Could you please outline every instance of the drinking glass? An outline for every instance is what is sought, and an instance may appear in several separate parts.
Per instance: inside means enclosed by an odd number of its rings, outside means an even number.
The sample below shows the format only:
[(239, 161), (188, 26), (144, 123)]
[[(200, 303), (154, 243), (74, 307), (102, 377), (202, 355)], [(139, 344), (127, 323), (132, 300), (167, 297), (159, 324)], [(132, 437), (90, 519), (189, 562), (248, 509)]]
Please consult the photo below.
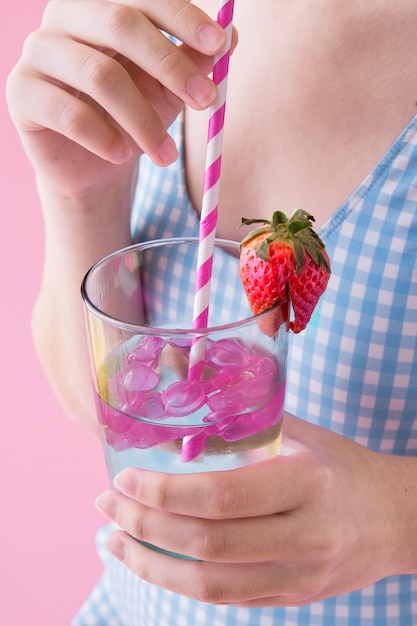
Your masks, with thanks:
[(110, 481), (124, 468), (135, 467), (172, 473), (186, 473), (235, 469), (279, 454), (285, 390), (288, 325), (280, 306), (255, 317), (251, 313), (239, 276), (239, 243), (216, 239), (212, 258), (208, 329), (193, 329), (193, 310), (198, 247), (198, 238), (152, 240), (134, 245), (109, 255), (95, 264), (83, 279), (82, 288), (93, 384), (100, 432)]

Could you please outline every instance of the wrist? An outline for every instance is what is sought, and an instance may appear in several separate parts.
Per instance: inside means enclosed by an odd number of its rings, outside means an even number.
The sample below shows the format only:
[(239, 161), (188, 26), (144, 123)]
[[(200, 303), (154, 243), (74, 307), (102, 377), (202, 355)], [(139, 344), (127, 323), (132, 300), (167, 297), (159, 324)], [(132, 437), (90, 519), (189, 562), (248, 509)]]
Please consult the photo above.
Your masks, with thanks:
[(138, 168), (121, 171), (118, 176), (105, 181), (82, 194), (72, 196), (60, 193), (41, 180), (37, 181), (44, 217), (46, 241), (46, 260), (52, 256), (55, 262), (59, 259), (65, 261), (75, 255), (74, 266), (82, 266), (85, 271), (99, 258), (115, 250), (131, 244), (130, 229), (130, 214)]

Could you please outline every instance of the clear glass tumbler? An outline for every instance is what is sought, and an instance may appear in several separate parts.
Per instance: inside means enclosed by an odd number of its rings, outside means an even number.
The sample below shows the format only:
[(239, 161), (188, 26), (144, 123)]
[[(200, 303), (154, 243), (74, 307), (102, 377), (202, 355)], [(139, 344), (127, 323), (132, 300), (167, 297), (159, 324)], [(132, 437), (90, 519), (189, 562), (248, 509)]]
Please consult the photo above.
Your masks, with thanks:
[(209, 328), (192, 330), (198, 239), (166, 239), (138, 244), (116, 252), (99, 261), (89, 270), (82, 284), (93, 383), (102, 440), (110, 481), (125, 467), (135, 467), (172, 473), (185, 473), (235, 469), (276, 455), (280, 446), (285, 389), (288, 327), (278, 307), (255, 317), (251, 313), (239, 276), (239, 243), (216, 240), (212, 264), (209, 312)]

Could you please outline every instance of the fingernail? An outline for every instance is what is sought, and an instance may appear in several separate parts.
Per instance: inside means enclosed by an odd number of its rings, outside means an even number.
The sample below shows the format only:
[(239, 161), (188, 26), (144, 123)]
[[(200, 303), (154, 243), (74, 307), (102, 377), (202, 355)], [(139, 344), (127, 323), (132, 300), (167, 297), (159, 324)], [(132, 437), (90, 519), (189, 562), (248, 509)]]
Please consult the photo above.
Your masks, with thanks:
[(213, 82), (207, 78), (201, 75), (195, 75), (188, 80), (187, 86), (187, 90), (189, 94), (201, 107), (205, 107), (212, 103), (216, 96), (216, 88)]
[(134, 496), (137, 491), (137, 482), (135, 476), (127, 471), (123, 471), (114, 477), (113, 483), (116, 488), (117, 489), (126, 495), (130, 496)]
[(214, 26), (210, 24), (205, 24), (200, 27), (197, 33), (197, 38), (200, 44), (201, 44), (209, 51), (213, 52), (219, 49), (223, 43), (224, 46), (226, 38), (225, 33)]
[(124, 544), (120, 539), (110, 536), (106, 543), (106, 547), (112, 555), (120, 560), (124, 560), (125, 554), (125, 548)]
[(111, 518), (115, 518), (117, 509), (117, 504), (114, 498), (107, 494), (101, 494), (95, 501), (95, 505), (100, 512)]
[(168, 164), (173, 163), (177, 159), (178, 155), (178, 151), (175, 142), (169, 135), (164, 141), (158, 148), (157, 153), (160, 159), (164, 164)]

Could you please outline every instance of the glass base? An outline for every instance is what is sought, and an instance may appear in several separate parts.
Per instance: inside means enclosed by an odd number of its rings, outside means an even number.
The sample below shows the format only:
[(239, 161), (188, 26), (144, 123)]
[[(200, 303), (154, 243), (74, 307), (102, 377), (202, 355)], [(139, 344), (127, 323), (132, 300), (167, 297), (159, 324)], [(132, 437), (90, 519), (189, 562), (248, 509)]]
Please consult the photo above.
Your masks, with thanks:
[(158, 553), (169, 556), (186, 560), (198, 561), (199, 560), (189, 556), (183, 555), (165, 550), (147, 542), (138, 539), (132, 536), (132, 538), (143, 546)]

